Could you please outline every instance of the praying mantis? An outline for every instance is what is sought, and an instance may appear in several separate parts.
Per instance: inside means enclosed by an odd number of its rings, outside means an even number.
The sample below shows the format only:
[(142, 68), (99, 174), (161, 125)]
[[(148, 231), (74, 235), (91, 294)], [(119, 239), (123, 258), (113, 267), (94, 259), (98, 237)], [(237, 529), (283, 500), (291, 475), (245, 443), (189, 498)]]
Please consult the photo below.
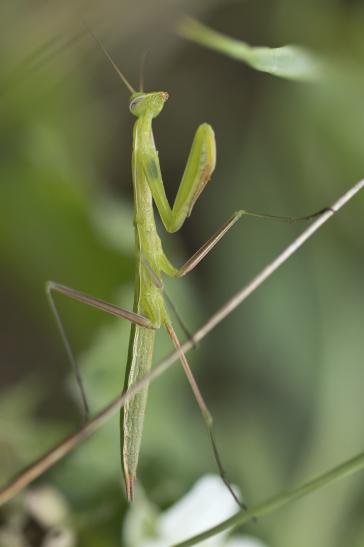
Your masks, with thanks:
[[(245, 509), (245, 504), (238, 499), (225, 475), (213, 433), (213, 419), (194, 377), (171, 320), (166, 304), (166, 296), (163, 286), (163, 275), (175, 278), (182, 277), (191, 272), (243, 215), (287, 221), (307, 220), (319, 215), (322, 211), (303, 217), (294, 218), (273, 216), (239, 209), (180, 267), (175, 267), (166, 256), (156, 228), (154, 209), (155, 204), (166, 231), (172, 233), (178, 231), (190, 215), (197, 200), (210, 180), (216, 165), (216, 146), (214, 132), (210, 124), (204, 123), (197, 128), (177, 194), (171, 208), (166, 195), (152, 127), (153, 121), (162, 111), (169, 97), (166, 91), (147, 92), (135, 90), (128, 81), (99, 40), (92, 34), (117, 73), (131, 94), (129, 101), (129, 110), (136, 118), (133, 131), (132, 162), (132, 172), (134, 203), (134, 221), (136, 261), (134, 303), (133, 310), (130, 311), (53, 281), (47, 283), (47, 293), (70, 360), (74, 368), (82, 400), (85, 420), (89, 418), (89, 406), (78, 368), (55, 302), (54, 293), (59, 293), (65, 296), (127, 320), (131, 323), (131, 329), (124, 387), (124, 392), (149, 372), (152, 362), (156, 329), (165, 328), (179, 355), (180, 361), (201, 412), (209, 434), (215, 459), (222, 479), (237, 503)], [(127, 499), (133, 500), (148, 392), (148, 384), (143, 389), (129, 400), (121, 411), (121, 458)]]

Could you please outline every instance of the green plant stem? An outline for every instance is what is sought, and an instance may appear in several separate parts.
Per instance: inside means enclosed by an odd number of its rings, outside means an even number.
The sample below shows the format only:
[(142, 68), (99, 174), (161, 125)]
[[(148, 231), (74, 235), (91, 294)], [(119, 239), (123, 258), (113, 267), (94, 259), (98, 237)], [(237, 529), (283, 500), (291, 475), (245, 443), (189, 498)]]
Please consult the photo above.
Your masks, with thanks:
[(316, 490), (363, 469), (364, 467), (364, 451), (362, 453), (322, 474), (310, 481), (294, 489), (281, 493), (266, 500), (246, 511), (240, 511), (232, 517), (209, 529), (187, 540), (172, 546), (175, 547), (186, 547), (194, 545), (215, 535), (227, 529), (235, 527), (246, 523), (256, 518), (276, 510), (284, 505), (308, 494)]

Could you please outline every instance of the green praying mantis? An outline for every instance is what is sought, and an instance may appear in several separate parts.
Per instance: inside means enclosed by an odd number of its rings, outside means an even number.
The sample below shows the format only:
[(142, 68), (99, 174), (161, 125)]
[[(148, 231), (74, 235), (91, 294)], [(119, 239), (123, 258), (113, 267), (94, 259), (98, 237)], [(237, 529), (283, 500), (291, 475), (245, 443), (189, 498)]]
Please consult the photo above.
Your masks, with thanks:
[[(58, 293), (127, 320), (131, 323), (131, 329), (124, 387), (125, 392), (151, 369), (156, 329), (164, 327), (177, 351), (183, 368), (201, 412), (209, 434), (215, 459), (222, 479), (237, 503), (245, 509), (245, 504), (238, 499), (225, 475), (213, 433), (213, 419), (194, 377), (173, 326), (166, 304), (166, 296), (163, 286), (163, 274), (175, 278), (182, 277), (192, 271), (242, 216), (246, 215), (283, 221), (309, 220), (322, 213), (322, 211), (303, 217), (294, 218), (269, 215), (239, 209), (179, 268), (175, 267), (166, 256), (156, 228), (154, 213), (154, 203), (167, 232), (172, 233), (178, 231), (190, 215), (197, 200), (211, 178), (216, 165), (216, 146), (214, 132), (210, 124), (204, 123), (197, 128), (179, 188), (171, 208), (166, 196), (152, 126), (153, 121), (162, 111), (169, 97), (166, 91), (149, 92), (135, 91), (99, 40), (93, 36), (125, 85), (131, 93), (129, 104), (130, 111), (136, 118), (133, 131), (132, 168), (134, 203), (134, 221), (136, 262), (134, 304), (133, 312), (52, 281), (47, 283), (47, 293), (70, 360), (73, 365), (82, 400), (85, 420), (89, 418), (89, 407), (79, 371), (52, 294)], [(121, 459), (127, 497), (129, 501), (133, 500), (148, 392), (148, 385), (126, 402), (121, 412)]]

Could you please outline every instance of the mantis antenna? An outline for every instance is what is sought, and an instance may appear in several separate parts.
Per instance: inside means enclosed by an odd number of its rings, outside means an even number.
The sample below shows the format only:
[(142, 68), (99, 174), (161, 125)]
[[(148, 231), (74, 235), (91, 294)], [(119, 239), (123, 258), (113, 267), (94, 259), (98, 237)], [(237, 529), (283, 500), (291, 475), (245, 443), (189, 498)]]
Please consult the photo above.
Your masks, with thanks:
[(147, 56), (149, 52), (149, 50), (145, 50), (141, 57), (139, 73), (139, 91), (144, 92), (144, 72), (146, 61)]
[(125, 76), (116, 64), (109, 53), (101, 42), (90, 28), (86, 25), (86, 27), (88, 31), (98, 45), (101, 50), (113, 68), (125, 85), (128, 88), (131, 93), (135, 93), (136, 91), (129, 82)]

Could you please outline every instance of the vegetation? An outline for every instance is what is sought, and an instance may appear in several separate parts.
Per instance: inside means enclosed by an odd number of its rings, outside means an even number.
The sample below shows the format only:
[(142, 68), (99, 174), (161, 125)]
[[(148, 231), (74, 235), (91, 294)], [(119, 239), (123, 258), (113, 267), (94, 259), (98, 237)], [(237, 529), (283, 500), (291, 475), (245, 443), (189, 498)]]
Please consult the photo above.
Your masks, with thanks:
[[(127, 109), (128, 97), (81, 23), (85, 19), (106, 44), (115, 59), (136, 86), (142, 54), (149, 48), (144, 74), (147, 89), (165, 89), (172, 96), (154, 130), (170, 197), (174, 195), (195, 126), (206, 120), (215, 128), (219, 159), (214, 177), (180, 236), (163, 236), (166, 246), (176, 263), (182, 263), (235, 209), (244, 208), (280, 215), (303, 215), (328, 205), (363, 175), (362, 135), (364, 124), (362, 101), (364, 84), (362, 30), (364, 9), (356, 2), (306, 2), (300, 5), (280, 0), (269, 6), (262, 2), (176, 2), (143, 2), (143, 13), (130, 2), (93, 3), (85, 9), (72, 3), (27, 5), (25, 0), (0, 5), (2, 63), (0, 73), (1, 142), (0, 185), (1, 324), (0, 477), (3, 482), (78, 425), (78, 400), (64, 352), (44, 296), (44, 281), (53, 279), (130, 308), (132, 304), (133, 244), (130, 155), (132, 119)], [(321, 473), (361, 451), (362, 375), (362, 197), (358, 197), (274, 277), (191, 354), (193, 368), (215, 417), (217, 437), (228, 473), (250, 506)], [(163, 510), (179, 500), (202, 475), (215, 470), (208, 440), (193, 397), (179, 367), (174, 367), (151, 386), (140, 465), (140, 481), (149, 500)], [(116, 417), (38, 482), (53, 486), (68, 506), (67, 527), (75, 533), (79, 546), (120, 546), (120, 528), (126, 512), (120, 469), (118, 421)], [(168, 282), (167, 290), (192, 331), (299, 233), (301, 227), (245, 219), (192, 275), (181, 282)], [(361, 546), (364, 538), (361, 514), (363, 491), (360, 474), (318, 492), (243, 528), (270, 546)], [(61, 302), (64, 320), (80, 359), (93, 413), (121, 391), (130, 325), (70, 302)], [(309, 82), (289, 81), (256, 71), (237, 61), (187, 42), (171, 30), (179, 25), (181, 10), (206, 22), (209, 26), (250, 45), (278, 47), (296, 43), (321, 63), (322, 77)], [(3, 509), (2, 522), (23, 509), (21, 497)], [(171, 349), (163, 334), (157, 340), (156, 361)]]

